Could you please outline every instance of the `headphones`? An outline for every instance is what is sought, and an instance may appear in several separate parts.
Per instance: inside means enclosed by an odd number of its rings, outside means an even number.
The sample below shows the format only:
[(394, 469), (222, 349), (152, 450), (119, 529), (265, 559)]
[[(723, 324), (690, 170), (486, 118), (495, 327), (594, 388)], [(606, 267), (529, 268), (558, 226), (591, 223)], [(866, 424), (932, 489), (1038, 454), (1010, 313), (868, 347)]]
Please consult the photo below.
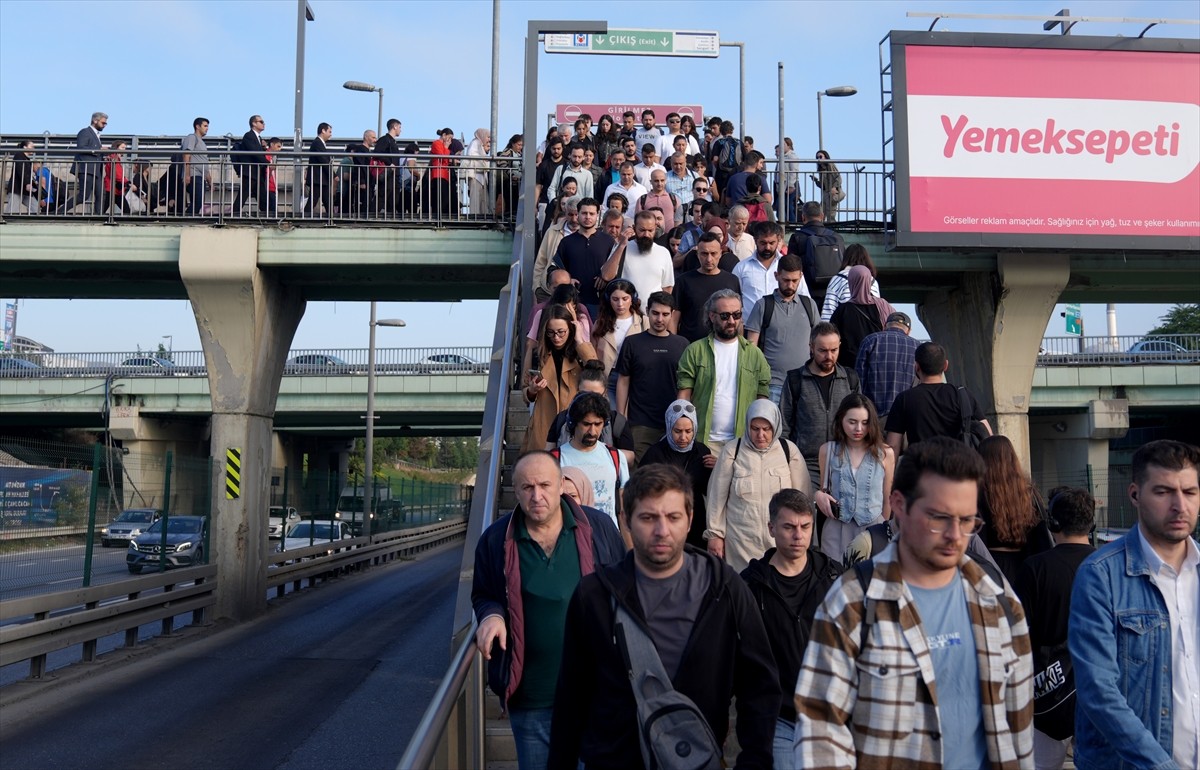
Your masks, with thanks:
[(1063, 529), (1063, 525), (1058, 521), (1053, 512), (1056, 501), (1061, 498), (1063, 493), (1060, 492), (1051, 497), (1047, 505), (1047, 526), (1052, 533), (1060, 533)]
[(631, 296), (631, 302), (637, 302), (639, 298), (637, 292), (636, 287), (629, 279), (617, 278), (612, 281), (606, 286), (604, 291), (606, 301), (611, 302), (612, 294), (616, 291), (623, 291)]
[[(603, 396), (586, 392), (581, 392), (576, 394), (567, 410), (566, 421), (566, 427), (569, 434), (573, 435), (577, 426), (577, 424), (571, 416), (571, 409), (580, 398), (584, 396), (592, 395), (602, 399), (607, 403), (607, 399)], [(602, 429), (607, 428), (611, 425), (611, 418), (612, 412), (610, 408), (605, 419)]]

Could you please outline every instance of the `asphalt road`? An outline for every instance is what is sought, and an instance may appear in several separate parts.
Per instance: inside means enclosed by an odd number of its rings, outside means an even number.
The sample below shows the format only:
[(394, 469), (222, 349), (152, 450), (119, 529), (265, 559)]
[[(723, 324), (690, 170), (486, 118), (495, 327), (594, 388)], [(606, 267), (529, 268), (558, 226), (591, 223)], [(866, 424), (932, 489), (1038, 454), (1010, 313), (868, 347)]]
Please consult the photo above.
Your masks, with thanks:
[[(72, 589), (81, 587), (86, 546), (75, 545), (0, 555), (0, 597), (11, 599), (31, 595)], [(130, 577), (125, 560), (127, 547), (104, 548), (97, 542), (94, 547), (92, 569), (92, 586)]]
[[(46, 684), (19, 683), (0, 689), (4, 766), (14, 768), (114, 770), (268, 768), (280, 770), (394, 768), (449, 661), (449, 638), (462, 546), (452, 546), (422, 555), (413, 562), (398, 562), (322, 584), (273, 604), (263, 618), (216, 634), (181, 643), (155, 656), (114, 662), (94, 675)], [(13, 688), (45, 689), (13, 701)]]

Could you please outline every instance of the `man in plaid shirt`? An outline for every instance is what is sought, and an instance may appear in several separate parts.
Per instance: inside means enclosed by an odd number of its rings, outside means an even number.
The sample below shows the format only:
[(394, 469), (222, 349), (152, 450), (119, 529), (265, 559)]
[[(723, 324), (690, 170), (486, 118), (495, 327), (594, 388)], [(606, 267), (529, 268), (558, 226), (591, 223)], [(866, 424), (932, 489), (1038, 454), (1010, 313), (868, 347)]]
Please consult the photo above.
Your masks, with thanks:
[(977, 490), (985, 468), (979, 455), (960, 442), (936, 436), (910, 448), (897, 465), (890, 506), (899, 524), (899, 537), (871, 561), (847, 571), (831, 589), (816, 614), (795, 693), (797, 720), (795, 751), (797, 768), (924, 768), (1017, 770), (1034, 767), (1033, 752), (1031, 647), (1024, 613), (1010, 585), (997, 573), (995, 578), (964, 552), (971, 535), (982, 526), (977, 514)]
[(914, 367), (916, 350), (920, 343), (911, 337), (911, 320), (905, 312), (897, 311), (889, 315), (884, 330), (868, 335), (860, 345), (854, 367), (860, 378), (862, 394), (871, 399), (881, 420), (886, 418), (897, 395), (915, 384)]

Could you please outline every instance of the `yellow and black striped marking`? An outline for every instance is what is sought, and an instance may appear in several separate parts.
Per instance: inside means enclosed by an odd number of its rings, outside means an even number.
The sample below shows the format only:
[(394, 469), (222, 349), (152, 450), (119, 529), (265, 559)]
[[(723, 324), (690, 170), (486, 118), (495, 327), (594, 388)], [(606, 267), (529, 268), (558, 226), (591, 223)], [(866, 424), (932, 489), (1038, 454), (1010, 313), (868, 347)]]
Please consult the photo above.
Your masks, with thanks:
[(226, 470), (225, 477), (226, 499), (231, 500), (240, 498), (241, 474), (241, 452), (240, 448), (228, 448), (226, 454)]

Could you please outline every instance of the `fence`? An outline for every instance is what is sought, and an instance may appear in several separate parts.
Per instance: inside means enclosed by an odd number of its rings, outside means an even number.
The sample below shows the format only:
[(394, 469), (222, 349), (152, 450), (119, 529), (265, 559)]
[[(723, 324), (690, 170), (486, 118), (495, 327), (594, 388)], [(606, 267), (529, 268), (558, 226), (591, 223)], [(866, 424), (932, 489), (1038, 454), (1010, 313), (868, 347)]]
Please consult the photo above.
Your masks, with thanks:
[(1129, 365), (1162, 363), (1173, 364), (1200, 363), (1200, 334), (1156, 334), (1149, 336), (1134, 335), (1081, 337), (1048, 337), (1043, 339), (1037, 364), (1044, 366), (1092, 364), (1101, 365)]
[[(207, 518), (195, 523), (197, 537), (177, 537), (174, 530), (188, 528), (183, 516), (210, 516), (214, 466), (208, 457), (179, 457), (169, 451), (164, 456), (129, 453), (99, 444), (83, 445), (0, 437), (0, 593), (8, 597), (83, 587), (127, 578), (130, 572), (208, 563)], [(130, 542), (143, 535), (140, 556), (130, 557)], [(160, 517), (164, 521), (153, 528), (156, 540), (143, 536)]]
[(1135, 524), (1136, 514), (1127, 494), (1128, 487), (1132, 479), (1131, 465), (1125, 464), (1111, 464), (1106, 468), (1096, 468), (1090, 465), (1080, 469), (1061, 470), (1056, 472), (1034, 474), (1033, 481), (1045, 501), (1049, 500), (1054, 489), (1060, 486), (1080, 487), (1089, 491), (1096, 498), (1096, 526), (1099, 531), (1127, 529)]

